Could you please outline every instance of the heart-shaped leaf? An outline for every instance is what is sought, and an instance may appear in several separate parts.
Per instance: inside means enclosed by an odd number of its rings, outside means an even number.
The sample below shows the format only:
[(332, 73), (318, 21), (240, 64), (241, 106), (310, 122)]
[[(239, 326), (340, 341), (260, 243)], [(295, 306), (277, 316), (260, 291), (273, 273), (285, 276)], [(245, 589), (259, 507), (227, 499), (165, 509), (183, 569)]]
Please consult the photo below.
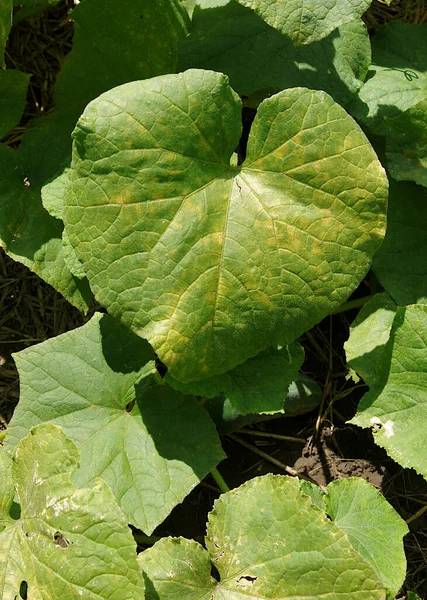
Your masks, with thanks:
[[(79, 454), (75, 446), (58, 427), (48, 424), (36, 427), (19, 443), (12, 461), (4, 450), (0, 448), (0, 590), (2, 600), (14, 600), (20, 597), (21, 582), (27, 582), (29, 598), (37, 600), (48, 599), (74, 600), (80, 598), (114, 600), (133, 600), (144, 595), (142, 575), (136, 559), (136, 545), (126, 521), (109, 488), (103, 481), (98, 480), (93, 489), (76, 489), (70, 479), (73, 471), (78, 468)], [(11, 518), (15, 490), (20, 504), (20, 517)]]
[(76, 474), (76, 483), (81, 486), (88, 485), (101, 476), (110, 486), (129, 522), (150, 534), (201, 480), (224, 456), (213, 423), (194, 398), (183, 395), (165, 385), (155, 385), (157, 372), (153, 360), (154, 354), (148, 344), (111, 317), (98, 313), (84, 326), (14, 355), (20, 375), (21, 398), (10, 424), (5, 442), (8, 448), (14, 448), (18, 442), (34, 425), (48, 421), (61, 426), (79, 448), (81, 455), (81, 467)]
[(241, 103), (223, 74), (192, 69), (184, 73), (131, 83), (108, 92), (89, 104), (75, 129), (73, 159), (64, 211), (67, 232), (100, 303), (149, 341), (175, 378), (185, 383), (227, 371), (270, 346), (288, 344), (343, 302), (363, 278), (384, 235), (387, 182), (382, 168), (362, 130), (326, 93), (297, 88), (280, 93), (262, 102), (250, 133), (247, 157), (242, 167), (229, 164), (241, 132)]

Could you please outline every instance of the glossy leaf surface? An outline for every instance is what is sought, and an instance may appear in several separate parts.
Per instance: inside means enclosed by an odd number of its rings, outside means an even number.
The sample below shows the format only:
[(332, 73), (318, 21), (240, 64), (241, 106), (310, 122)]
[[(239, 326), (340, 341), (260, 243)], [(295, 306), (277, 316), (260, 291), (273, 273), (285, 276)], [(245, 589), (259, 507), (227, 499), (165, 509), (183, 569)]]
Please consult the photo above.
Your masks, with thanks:
[(76, 483), (83, 486), (92, 483), (96, 477), (102, 477), (110, 486), (128, 521), (149, 534), (224, 456), (213, 424), (206, 413), (192, 397), (185, 396), (165, 386), (155, 386), (154, 354), (148, 344), (109, 316), (98, 313), (84, 326), (14, 355), (21, 379), (21, 399), (9, 426), (6, 442), (8, 448), (14, 448), (20, 439), (36, 424), (49, 421), (61, 426), (79, 448), (81, 455), (81, 467), (76, 476)]
[(283, 92), (263, 102), (252, 127), (245, 164), (235, 167), (229, 162), (240, 137), (241, 104), (223, 75), (207, 71), (191, 70), (179, 75), (171, 75), (121, 86), (101, 96), (87, 107), (75, 130), (72, 168), (64, 213), (67, 232), (100, 303), (150, 342), (174, 378), (186, 383), (230, 370), (270, 345), (287, 345), (345, 300), (365, 274), (384, 234), (387, 185), (384, 172), (364, 135), (352, 119), (326, 93), (297, 88)]
[[(28, 598), (36, 600), (54, 599), (73, 600), (80, 597), (92, 600), (134, 600), (144, 594), (144, 585), (141, 572), (136, 559), (136, 545), (124, 517), (107, 486), (99, 479), (92, 488), (76, 488), (71, 482), (72, 472), (78, 468), (79, 454), (75, 446), (58, 427), (49, 424), (36, 427), (18, 445), (13, 461), (4, 450), (0, 448), (0, 466), (2, 470), (0, 482), (0, 591), (2, 600), (15, 600), (19, 595), (21, 581), (28, 584)], [(20, 506), (20, 517), (16, 520), (9, 515), (16, 490)]]

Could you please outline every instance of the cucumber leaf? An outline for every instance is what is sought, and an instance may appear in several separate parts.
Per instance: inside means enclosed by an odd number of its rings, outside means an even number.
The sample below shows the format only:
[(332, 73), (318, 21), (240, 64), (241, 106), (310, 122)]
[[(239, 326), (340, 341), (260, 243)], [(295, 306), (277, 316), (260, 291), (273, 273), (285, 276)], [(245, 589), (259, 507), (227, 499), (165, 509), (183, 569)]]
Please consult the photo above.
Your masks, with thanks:
[(295, 88), (278, 94), (261, 103), (249, 137), (248, 154), (242, 167), (229, 163), (241, 135), (241, 103), (223, 75), (209, 71), (191, 70), (179, 75), (169, 75), (114, 88), (88, 105), (74, 132), (73, 159), (64, 208), (67, 232), (100, 303), (150, 342), (175, 379), (186, 383), (228, 371), (269, 346), (289, 344), (345, 300), (363, 278), (384, 235), (387, 182), (383, 170), (364, 134), (346, 112), (323, 92)]
[(19, 160), (19, 152), (0, 144), (0, 171), (2, 175), (2, 196), (0, 206), (0, 244), (10, 257), (26, 266), (52, 286), (81, 311), (86, 312), (92, 297), (87, 280), (80, 280), (72, 275), (65, 262), (62, 244), (63, 223), (49, 215), (43, 207), (39, 190), (33, 188), (26, 176), (26, 170)]
[(397, 304), (404, 305), (419, 303), (427, 305), (427, 190), (423, 187), (410, 183), (398, 183), (391, 180), (387, 221), (387, 232), (383, 243), (374, 258), (372, 268), (381, 284)]
[(362, 307), (350, 328), (349, 340), (344, 345), (348, 364), (370, 386), (377, 384), (381, 377), (383, 354), (389, 341), (393, 322), (396, 314), (397, 306), (386, 292), (376, 295)]
[[(374, 488), (362, 480), (338, 481), (331, 488), (326, 512), (301, 491), (298, 480), (280, 476), (267, 475), (249, 481), (218, 499), (209, 517), (206, 541), (207, 551), (195, 542), (183, 539), (164, 539), (138, 556), (144, 572), (147, 600), (164, 600), (174, 597), (184, 600), (261, 599), (348, 600), (383, 600), (390, 582), (394, 590), (398, 583), (403, 583), (402, 570), (405, 566), (402, 537), (407, 531), (406, 525)], [(374, 566), (381, 540), (374, 540), (377, 534), (382, 535), (382, 541), (391, 540), (391, 554), (398, 562), (398, 567), (385, 560)], [(217, 568), (220, 578), (219, 583), (210, 576), (211, 563)], [(350, 490), (355, 495), (354, 508), (349, 503)], [(332, 521), (327, 518), (328, 510), (332, 513)]]
[[(81, 597), (111, 600), (133, 600), (144, 594), (144, 585), (136, 557), (136, 545), (124, 517), (107, 486), (101, 479), (91, 488), (77, 489), (71, 482), (72, 471), (78, 468), (79, 454), (75, 446), (57, 426), (46, 424), (35, 428), (18, 444), (13, 460), (0, 448), (0, 464), (2, 476), (0, 482), (0, 588), (3, 600), (14, 600), (19, 597), (21, 583), (25, 581), (28, 586), (28, 597), (37, 600), (44, 598), (58, 598), (70, 600)], [(20, 517), (14, 520), (10, 515), (16, 487), (20, 507)]]
[(28, 83), (30, 78), (28, 74), (12, 70), (0, 70), (0, 139), (4, 138), (9, 131), (20, 121), (25, 106)]
[(277, 1), (265, 0), (236, 0), (241, 4), (252, 9), (271, 26), (290, 38), (295, 45), (306, 44), (320, 40), (325, 37), (332, 31), (341, 25), (359, 19), (369, 7), (372, 0), (308, 0), (281, 0)]
[(358, 98), (349, 105), (349, 110), (373, 132), (385, 135), (388, 131), (388, 123), (387, 118), (397, 117), (401, 113), (427, 97), (427, 46), (425, 42), (427, 34), (427, 24), (417, 25), (397, 21), (381, 26), (372, 38), (372, 65), (365, 83), (359, 93)]
[(397, 308), (389, 342), (381, 355), (380, 376), (377, 381), (361, 400), (356, 415), (350, 422), (360, 426), (372, 428), (375, 442), (384, 448), (393, 459), (405, 468), (413, 468), (427, 479), (427, 449), (425, 443), (424, 431), (427, 424), (427, 405), (425, 391), (427, 384), (427, 305), (418, 304)]
[(302, 86), (313, 89), (321, 89), (327, 92), (340, 104), (346, 104), (360, 88), (370, 65), (371, 52), (370, 43), (366, 28), (361, 20), (344, 25), (319, 42), (304, 46), (294, 47), (289, 39), (270, 26), (252, 11), (234, 2), (225, 1), (220, 3), (216, 2), (214, 8), (197, 6), (194, 12), (190, 36), (180, 44), (179, 69), (183, 70), (194, 67), (219, 71), (229, 76), (231, 85), (239, 94), (249, 96), (255, 92), (267, 88), (277, 91), (287, 88)]
[(170, 385), (181, 392), (212, 399), (218, 396), (223, 392), (226, 399), (239, 414), (275, 412), (283, 411), (284, 402), (290, 385), (295, 378), (304, 358), (303, 348), (296, 342), (287, 347), (279, 349), (269, 348), (230, 371), (220, 375), (188, 384), (184, 384), (176, 380), (167, 373), (164, 379)]
[(391, 176), (399, 181), (408, 180), (427, 187), (427, 95), (426, 98), (409, 108), (397, 117), (387, 121), (388, 129), (386, 153), (388, 161), (388, 166)]
[(155, 355), (149, 345), (110, 316), (97, 313), (86, 325), (14, 355), (20, 376), (21, 399), (9, 426), (5, 442), (7, 447), (13, 449), (35, 424), (49, 421), (62, 427), (81, 452), (81, 466), (75, 476), (75, 485), (86, 486), (101, 476), (110, 486), (129, 522), (150, 534), (199, 482), (224, 456), (214, 425), (206, 413), (192, 397), (185, 396), (164, 385), (156, 385)]

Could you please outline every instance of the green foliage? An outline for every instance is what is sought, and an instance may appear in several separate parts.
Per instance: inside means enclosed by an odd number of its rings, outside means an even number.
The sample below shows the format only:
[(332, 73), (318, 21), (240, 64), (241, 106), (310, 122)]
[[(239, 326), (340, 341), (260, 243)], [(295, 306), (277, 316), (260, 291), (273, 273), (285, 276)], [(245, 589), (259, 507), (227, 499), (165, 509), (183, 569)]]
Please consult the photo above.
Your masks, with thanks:
[(261, 104), (251, 130), (246, 160), (242, 166), (233, 166), (232, 155), (241, 135), (240, 102), (224, 76), (209, 71), (191, 70), (181, 75), (170, 75), (115, 88), (87, 106), (74, 132), (73, 158), (63, 214), (69, 239), (84, 267), (99, 303), (149, 341), (174, 378), (186, 383), (219, 374), (245, 361), (270, 345), (288, 344), (345, 300), (364, 275), (384, 234), (386, 180), (381, 166), (359, 127), (326, 93), (297, 88), (276, 95)]
[[(340, 480), (329, 485), (324, 509), (312, 502), (311, 498), (301, 491), (298, 481), (287, 477), (267, 475), (250, 481), (216, 501), (208, 523), (206, 541), (207, 551), (195, 542), (179, 538), (163, 539), (140, 556), (146, 587), (147, 600), (164, 600), (175, 597), (185, 600), (197, 600), (230, 598), (281, 599), (294, 598), (312, 600), (323, 597), (333, 600), (384, 599), (386, 590), (396, 591), (404, 581), (405, 565), (402, 538), (408, 528), (394, 510), (374, 488), (360, 479)], [(220, 582), (216, 581), (210, 576), (211, 561), (220, 574)], [(390, 555), (384, 557), (381, 544), (386, 544)]]
[[(71, 481), (73, 470), (78, 469), (79, 454), (75, 446), (57, 426), (46, 424), (34, 429), (20, 442), (12, 460), (2, 449), (0, 456), (2, 475), (0, 482), (0, 588), (3, 600), (13, 600), (18, 597), (22, 580), (27, 582), (30, 597), (35, 599), (56, 598), (71, 600), (80, 597), (114, 600), (132, 600), (143, 592), (143, 583), (136, 559), (136, 546), (126, 522), (108, 487), (101, 479), (91, 488), (76, 488)], [(11, 517), (16, 489), (20, 510), (19, 518)]]
[[(279, 415), (301, 415), (325, 403), (328, 394), (309, 376), (298, 337), (343, 305), (372, 267), (377, 283), (352, 325), (345, 347), (349, 367), (370, 387), (351, 422), (373, 430), (375, 441), (402, 465), (427, 476), (426, 430), (427, 348), (427, 25), (386, 24), (370, 39), (361, 18), (371, 0), (122, 0), (82, 0), (70, 14), (75, 26), (73, 45), (54, 86), (54, 108), (26, 128), (19, 145), (9, 133), (23, 118), (30, 74), (5, 69), (3, 54), (13, 22), (54, 6), (58, 0), (5, 0), (0, 3), (0, 244), (11, 257), (30, 268), (85, 313), (96, 299), (101, 309), (82, 327), (15, 354), (22, 394), (0, 450), (0, 594), (6, 600), (22, 596), (21, 582), (28, 583), (28, 598), (143, 599), (152, 600), (265, 599), (390, 600), (400, 592), (406, 569), (402, 543), (407, 527), (379, 493), (360, 478), (335, 481), (325, 491), (306, 481), (268, 475), (221, 496), (210, 515), (205, 549), (193, 540), (164, 539), (139, 556), (127, 524), (149, 535), (225, 456), (218, 435)], [(213, 564), (219, 572), (219, 583), (210, 572)]]
[(304, 0), (289, 0), (285, 2), (271, 2), (271, 0), (236, 0), (241, 4), (252, 9), (258, 14), (270, 25), (284, 34), (289, 36), (295, 45), (306, 44), (322, 39), (332, 31), (341, 25), (355, 20), (363, 14), (370, 6), (372, 0), (312, 0), (308, 2)]
[[(427, 305), (418, 305), (396, 308), (396, 314), (391, 328), (389, 342), (374, 349), (377, 356), (372, 365), (375, 370), (373, 379), (369, 370), (367, 355), (364, 368), (368, 370), (366, 378), (371, 388), (361, 400), (358, 412), (351, 422), (364, 427), (372, 427), (376, 443), (385, 448), (390, 456), (404, 467), (411, 467), (427, 478), (427, 453), (424, 441), (424, 429), (427, 425), (427, 414), (425, 398), (425, 391), (427, 383)], [(389, 329), (390, 310), (386, 314), (387, 325), (384, 324), (384, 309), (378, 309), (374, 317), (383, 329), (385, 338)]]

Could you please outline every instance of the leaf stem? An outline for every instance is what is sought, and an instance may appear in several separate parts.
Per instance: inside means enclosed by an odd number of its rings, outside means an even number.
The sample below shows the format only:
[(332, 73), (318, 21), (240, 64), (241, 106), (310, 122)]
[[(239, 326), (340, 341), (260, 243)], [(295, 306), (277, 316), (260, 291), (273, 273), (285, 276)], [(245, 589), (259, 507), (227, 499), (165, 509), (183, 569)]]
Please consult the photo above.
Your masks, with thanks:
[(210, 473), (216, 482), (222, 493), (225, 493), (230, 491), (230, 489), (216, 467), (214, 467), (211, 471)]
[(5, 430), (0, 431), (0, 442), (2, 442), (5, 438), (7, 433), (7, 429), (3, 429)]
[(374, 297), (374, 293), (370, 295), (366, 296), (353, 300), (346, 302), (340, 306), (335, 310), (334, 310), (332, 314), (337, 314), (348, 311), (352, 309), (361, 307)]

